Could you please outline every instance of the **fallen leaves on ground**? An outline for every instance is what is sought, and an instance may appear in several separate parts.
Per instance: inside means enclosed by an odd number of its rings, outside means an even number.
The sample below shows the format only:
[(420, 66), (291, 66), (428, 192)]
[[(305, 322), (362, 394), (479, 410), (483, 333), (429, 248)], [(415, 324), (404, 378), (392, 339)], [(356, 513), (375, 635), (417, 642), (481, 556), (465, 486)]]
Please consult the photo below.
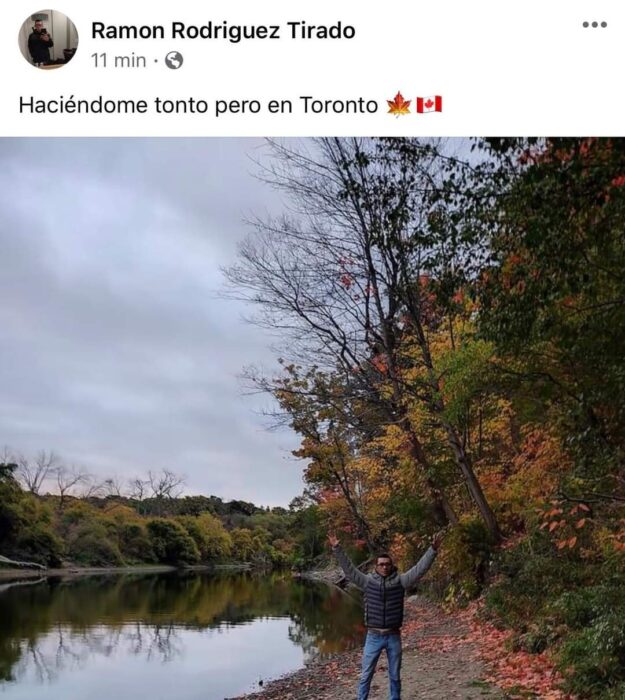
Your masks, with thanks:
[(561, 675), (557, 672), (548, 652), (533, 654), (521, 650), (512, 652), (509, 648), (509, 641), (513, 634), (512, 630), (500, 630), (479, 617), (482, 605), (479, 601), (473, 603), (465, 610), (457, 614), (459, 618), (464, 619), (471, 631), (467, 638), (470, 643), (474, 644), (478, 655), (488, 668), (488, 673), (483, 679), (507, 691), (517, 689), (531, 692), (543, 700), (575, 700), (573, 695), (568, 694), (558, 688), (563, 680)]

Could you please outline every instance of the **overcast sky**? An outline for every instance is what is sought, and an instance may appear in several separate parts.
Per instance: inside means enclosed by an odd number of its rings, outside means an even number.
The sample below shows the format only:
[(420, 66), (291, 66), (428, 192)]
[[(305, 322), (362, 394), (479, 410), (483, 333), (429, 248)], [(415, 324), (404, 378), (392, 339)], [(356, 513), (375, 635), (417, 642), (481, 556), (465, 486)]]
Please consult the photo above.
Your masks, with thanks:
[(249, 215), (282, 209), (276, 194), (252, 176), (262, 142), (250, 139), (0, 139), (0, 296), (0, 445), (31, 456), (40, 449), (55, 450), (68, 465), (80, 465), (100, 476), (137, 477), (165, 467), (187, 476), (186, 492), (249, 500), (259, 505), (285, 505), (302, 490), (302, 463), (289, 455), (299, 442), (288, 430), (269, 432), (259, 410), (270, 405), (267, 399), (246, 396), (237, 377), (247, 364), (275, 367), (268, 336), (241, 320), (245, 310), (239, 303), (218, 298), (223, 283), (220, 267), (234, 262), (237, 244), (249, 231), (243, 221)]

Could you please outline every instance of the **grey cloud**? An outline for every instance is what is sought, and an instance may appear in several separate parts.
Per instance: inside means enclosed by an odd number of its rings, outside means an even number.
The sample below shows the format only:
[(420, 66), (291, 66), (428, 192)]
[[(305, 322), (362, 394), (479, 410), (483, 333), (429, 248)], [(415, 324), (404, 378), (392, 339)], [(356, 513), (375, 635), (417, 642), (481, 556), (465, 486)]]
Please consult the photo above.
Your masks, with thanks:
[(241, 221), (248, 212), (280, 207), (274, 195), (250, 176), (249, 152), (258, 148), (257, 141), (218, 139), (192, 140), (127, 139), (121, 140), (4, 140), (0, 141), (0, 205), (2, 212), (0, 247), (4, 270), (0, 278), (0, 380), (6, 398), (0, 409), (0, 443), (25, 451), (54, 447), (68, 461), (79, 462), (105, 476), (113, 472), (126, 476), (165, 466), (187, 473), (189, 490), (269, 504), (285, 504), (301, 491), (301, 465), (288, 456), (298, 440), (288, 432), (267, 433), (256, 411), (264, 402), (257, 397), (243, 397), (236, 376), (250, 362), (274, 366), (267, 335), (241, 322), (242, 306), (216, 296), (222, 283), (219, 267), (233, 261), (236, 244), (247, 233)]

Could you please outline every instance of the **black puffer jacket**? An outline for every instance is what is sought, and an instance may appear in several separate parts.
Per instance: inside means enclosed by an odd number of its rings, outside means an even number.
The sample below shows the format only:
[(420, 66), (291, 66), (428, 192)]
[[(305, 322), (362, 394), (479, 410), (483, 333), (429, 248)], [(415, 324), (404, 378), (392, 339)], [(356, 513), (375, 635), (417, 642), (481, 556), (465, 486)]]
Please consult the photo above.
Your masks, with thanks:
[(436, 552), (431, 546), (417, 564), (402, 575), (394, 568), (386, 578), (376, 572), (367, 575), (358, 570), (350, 560), (339, 545), (333, 551), (347, 578), (364, 591), (365, 617), (365, 623), (367, 627), (399, 629), (403, 622), (403, 615), (405, 591), (413, 586), (430, 568), (436, 556)]
[(41, 39), (41, 33), (33, 31), (29, 36), (28, 41), (28, 49), (34, 63), (45, 63), (50, 61), (50, 48), (54, 46), (54, 42), (51, 38), (46, 42)]

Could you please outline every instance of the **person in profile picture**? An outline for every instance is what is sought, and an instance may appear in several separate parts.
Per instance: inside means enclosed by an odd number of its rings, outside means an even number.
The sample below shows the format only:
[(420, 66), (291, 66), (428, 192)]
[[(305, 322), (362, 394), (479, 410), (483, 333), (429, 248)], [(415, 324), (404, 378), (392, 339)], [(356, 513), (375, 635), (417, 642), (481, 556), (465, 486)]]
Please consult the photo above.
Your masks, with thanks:
[(54, 46), (53, 40), (44, 27), (42, 20), (36, 20), (33, 28), (33, 32), (28, 36), (28, 49), (34, 64), (45, 64), (50, 62), (50, 48)]

